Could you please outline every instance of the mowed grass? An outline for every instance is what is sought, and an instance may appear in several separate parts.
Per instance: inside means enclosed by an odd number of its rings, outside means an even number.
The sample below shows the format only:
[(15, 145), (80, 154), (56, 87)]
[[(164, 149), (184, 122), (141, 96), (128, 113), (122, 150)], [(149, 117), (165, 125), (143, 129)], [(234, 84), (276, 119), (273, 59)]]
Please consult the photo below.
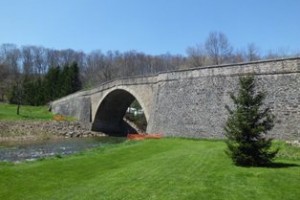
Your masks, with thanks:
[(170, 200), (183, 199), (191, 200), (196, 199), (222, 199), (239, 200), (246, 199), (283, 200), (300, 199), (300, 160), (299, 149), (280, 144), (282, 149), (281, 156), (276, 159), (276, 166), (262, 168), (252, 167), (248, 168), (234, 166), (224, 152), (226, 146), (223, 141), (213, 141), (165, 138), (160, 140), (150, 140), (135, 142), (127, 142), (84, 152), (80, 154), (61, 158), (55, 158), (18, 164), (6, 163), (0, 163), (0, 199), (30, 199), (34, 200), (41, 199), (77, 200), (110, 199), (126, 199), (130, 200), (139, 199), (143, 200), (148, 199)]
[(53, 118), (53, 114), (50, 112), (48, 110), (47, 106), (21, 106), (20, 109), (20, 115), (17, 115), (17, 105), (0, 103), (0, 120), (50, 120)]

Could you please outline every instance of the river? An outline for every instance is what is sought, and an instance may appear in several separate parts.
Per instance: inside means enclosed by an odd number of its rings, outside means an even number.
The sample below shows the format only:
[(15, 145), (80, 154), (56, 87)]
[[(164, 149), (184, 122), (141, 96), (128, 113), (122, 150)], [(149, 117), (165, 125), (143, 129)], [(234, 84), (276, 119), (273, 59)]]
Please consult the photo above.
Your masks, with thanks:
[(0, 143), (0, 161), (16, 162), (21, 161), (27, 161), (45, 158), (45, 157), (54, 156), (60, 157), (66, 155), (73, 154), (82, 151), (93, 148), (107, 145), (121, 143), (125, 141), (125, 138), (115, 137), (90, 137), (88, 138), (62, 138), (50, 139), (39, 141), (16, 141), (12, 143), (4, 142)]

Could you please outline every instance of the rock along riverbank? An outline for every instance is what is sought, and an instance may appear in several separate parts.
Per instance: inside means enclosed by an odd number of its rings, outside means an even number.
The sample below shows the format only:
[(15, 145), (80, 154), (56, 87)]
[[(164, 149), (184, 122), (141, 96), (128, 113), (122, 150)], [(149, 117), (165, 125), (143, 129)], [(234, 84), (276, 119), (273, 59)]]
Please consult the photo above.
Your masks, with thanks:
[(69, 121), (27, 121), (0, 121), (0, 141), (10, 140), (17, 139), (28, 139), (54, 137), (63, 137), (67, 138), (72, 137), (91, 137), (100, 136), (98, 137), (107, 136), (103, 133), (95, 132), (88, 130), (81, 126), (79, 122)]

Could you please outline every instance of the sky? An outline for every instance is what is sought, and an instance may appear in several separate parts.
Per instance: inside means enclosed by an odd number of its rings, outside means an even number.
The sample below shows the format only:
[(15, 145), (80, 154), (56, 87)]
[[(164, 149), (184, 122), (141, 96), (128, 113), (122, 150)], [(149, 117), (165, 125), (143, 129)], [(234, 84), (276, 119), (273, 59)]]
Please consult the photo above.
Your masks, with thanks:
[(153, 55), (165, 54), (165, 53), (185, 55), (187, 48), (197, 44), (204, 43), (210, 32), (215, 31), (223, 32), (227, 36), (229, 41), (235, 49), (244, 49), (250, 43), (256, 44), (262, 54), (271, 50), (275, 52), (282, 51), (291, 53), (300, 52), (300, 0), (0, 0), (0, 44), (7, 43), (13, 43), (20, 47), (24, 45), (33, 45), (56, 49), (65, 49), (69, 48), (88, 53), (94, 50), (101, 50), (105, 52), (111, 50), (125, 51), (134, 50)]

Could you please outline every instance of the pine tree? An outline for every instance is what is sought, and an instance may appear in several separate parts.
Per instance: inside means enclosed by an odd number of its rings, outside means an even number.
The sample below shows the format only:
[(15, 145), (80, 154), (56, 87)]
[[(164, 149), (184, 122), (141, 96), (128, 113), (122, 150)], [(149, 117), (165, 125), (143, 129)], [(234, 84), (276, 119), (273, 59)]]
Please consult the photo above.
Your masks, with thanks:
[(80, 73), (79, 72), (79, 68), (76, 62), (75, 62), (70, 65), (66, 64), (63, 68), (60, 78), (60, 96), (62, 97), (75, 92), (81, 89), (81, 83), (79, 77)]
[(24, 99), (23, 104), (30, 105), (34, 106), (36, 101), (35, 102), (35, 97), (37, 94), (35, 82), (33, 77), (25, 77), (25, 79), (23, 83), (24, 91)]
[(73, 93), (80, 90), (82, 86), (80, 79), (80, 77), (78, 76), (80, 76), (78, 64), (75, 62), (74, 61), (71, 65), (69, 71), (70, 69), (70, 75), (72, 82), (72, 90), (71, 92)]
[(70, 71), (70, 68), (68, 64), (67, 64), (63, 67), (62, 71), (59, 82), (60, 82), (60, 93), (59, 97), (62, 97), (72, 93), (72, 79)]
[(239, 92), (237, 96), (231, 95), (234, 105), (235, 110), (231, 110), (228, 105), (226, 107), (230, 114), (226, 124), (225, 129), (227, 140), (227, 148), (226, 152), (231, 158), (236, 165), (247, 166), (261, 166), (270, 164), (277, 153), (278, 149), (274, 151), (270, 151), (272, 140), (267, 138), (266, 137), (267, 132), (273, 128), (274, 124), (274, 117), (271, 113), (269, 107), (262, 108), (266, 93), (262, 92), (256, 92), (255, 87), (254, 76), (249, 76), (247, 77), (241, 77), (239, 81), (240, 87)]
[(58, 65), (57, 67), (50, 67), (45, 77), (44, 86), (45, 84), (45, 97), (47, 102), (49, 102), (60, 97), (60, 91), (62, 86), (60, 85), (61, 73), (61, 69)]
[(44, 81), (40, 77), (35, 81), (36, 95), (35, 102), (35, 106), (38, 106), (46, 104), (46, 100), (45, 87)]

